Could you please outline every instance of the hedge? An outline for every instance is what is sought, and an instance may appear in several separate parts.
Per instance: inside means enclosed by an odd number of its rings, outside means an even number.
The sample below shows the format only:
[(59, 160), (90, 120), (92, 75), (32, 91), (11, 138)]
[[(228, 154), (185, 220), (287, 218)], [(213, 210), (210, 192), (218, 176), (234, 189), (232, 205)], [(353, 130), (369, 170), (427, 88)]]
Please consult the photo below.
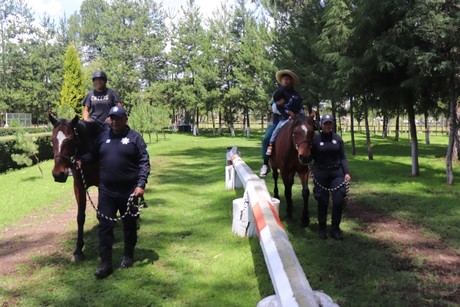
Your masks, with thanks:
[(49, 132), (53, 129), (47, 126), (42, 126), (40, 127), (28, 127), (8, 128), (0, 128), (0, 137), (4, 136), (8, 136), (13, 135), (16, 133), (18, 129), (22, 129), (23, 130), (27, 133), (35, 134), (36, 133)]
[[(15, 140), (9, 140), (7, 141), (0, 141), (0, 173), (4, 172), (11, 169), (19, 169), (25, 167), (25, 165), (17, 165), (11, 158), (11, 154), (16, 153), (20, 154), (22, 152), (19, 150), (14, 148)], [(51, 134), (46, 136), (41, 136), (37, 137), (35, 143), (38, 144), (39, 152), (37, 156), (40, 161), (52, 159), (54, 155), (52, 146), (51, 141)], [(33, 157), (32, 159), (35, 165), (37, 162)]]

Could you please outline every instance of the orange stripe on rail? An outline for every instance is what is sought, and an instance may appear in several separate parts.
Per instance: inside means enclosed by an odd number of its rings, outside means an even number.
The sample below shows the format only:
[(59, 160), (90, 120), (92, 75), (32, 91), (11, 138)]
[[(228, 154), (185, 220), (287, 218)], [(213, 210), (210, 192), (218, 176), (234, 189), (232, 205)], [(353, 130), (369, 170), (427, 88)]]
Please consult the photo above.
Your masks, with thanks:
[(263, 213), (260, 205), (258, 201), (253, 207), (252, 209), (253, 209), (254, 218), (259, 235), (266, 226), (266, 221), (263, 215)]
[(270, 202), (268, 202), (268, 203), (273, 215), (274, 216), (277, 223), (280, 228), (284, 230), (284, 228), (282, 224), (278, 214), (276, 212), (274, 205)]

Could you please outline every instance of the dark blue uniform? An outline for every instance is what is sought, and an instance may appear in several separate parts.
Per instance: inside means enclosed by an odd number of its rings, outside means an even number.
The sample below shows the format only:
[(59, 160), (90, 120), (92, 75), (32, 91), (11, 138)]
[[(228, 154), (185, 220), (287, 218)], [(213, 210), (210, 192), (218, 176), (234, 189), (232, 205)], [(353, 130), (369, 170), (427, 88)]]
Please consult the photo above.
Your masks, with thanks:
[[(345, 153), (343, 140), (340, 136), (332, 132), (327, 134), (323, 132), (315, 135), (313, 139), (312, 150), (314, 161), (314, 165), (313, 170), (315, 182), (314, 189), (314, 195), (318, 202), (318, 221), (320, 230), (325, 230), (326, 226), (330, 191), (323, 188), (333, 189), (344, 182), (344, 175), (349, 173), (349, 168)], [(333, 204), (331, 225), (333, 231), (339, 231), (339, 226), (341, 221), (342, 213), (345, 201), (346, 191), (346, 187), (343, 186), (339, 189), (332, 192), (332, 198)]]
[[(150, 167), (149, 156), (146, 145), (141, 135), (127, 126), (125, 132), (121, 134), (114, 134), (112, 130), (106, 130), (99, 136), (91, 153), (82, 157), (82, 162), (89, 162), (95, 160), (99, 160), (100, 165), (99, 206), (99, 211), (106, 216), (115, 218), (118, 210), (122, 216), (127, 211), (127, 202), (129, 197), (137, 187), (145, 188), (150, 171)], [(113, 243), (113, 231), (114, 223), (98, 215), (99, 223), (99, 234), (100, 254), (102, 259), (111, 258), (112, 247)], [(124, 238), (125, 248), (124, 255), (132, 258), (137, 239), (136, 219), (128, 214), (123, 220), (124, 226)]]

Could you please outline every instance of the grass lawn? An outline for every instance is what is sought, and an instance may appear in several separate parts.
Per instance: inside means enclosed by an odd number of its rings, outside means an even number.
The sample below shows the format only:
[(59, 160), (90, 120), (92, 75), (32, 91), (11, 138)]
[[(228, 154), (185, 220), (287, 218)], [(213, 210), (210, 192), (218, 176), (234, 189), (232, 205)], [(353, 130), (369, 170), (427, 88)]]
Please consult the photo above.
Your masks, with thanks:
[[(257, 238), (249, 239), (236, 237), (231, 233), (232, 211), (232, 200), (242, 195), (243, 191), (225, 191), (224, 172), (226, 146), (237, 145), (246, 163), (258, 172), (260, 165), (260, 135), (254, 135), (253, 139), (180, 135), (175, 134), (149, 145), (152, 161), (152, 172), (146, 195), (149, 207), (143, 212), (134, 268), (127, 270), (116, 269), (113, 275), (102, 281), (94, 279), (93, 274), (98, 264), (97, 252), (96, 221), (93, 209), (88, 209), (85, 250), (88, 260), (79, 264), (69, 264), (70, 255), (73, 250), (76, 224), (68, 225), (71, 232), (63, 243), (67, 253), (35, 258), (33, 268), (23, 267), (16, 276), (0, 277), (0, 303), (14, 297), (17, 304), (27, 306), (237, 306), (255, 306), (259, 300), (273, 293), (272, 287)], [(344, 242), (320, 241), (317, 237), (317, 224), (314, 217), (311, 229), (299, 228), (297, 221), (284, 224), (302, 266), (313, 288), (322, 290), (343, 306), (448, 305), (442, 296), (431, 288), (440, 286), (436, 280), (428, 281), (421, 276), (422, 264), (400, 265), (408, 261), (398, 251), (373, 240), (368, 234), (362, 233), (356, 220), (348, 219), (345, 212), (343, 227), (346, 237)], [(353, 179), (351, 199), (376, 211), (417, 223), (423, 232), (446, 241), (451, 247), (460, 248), (458, 188), (445, 185), (444, 157), (446, 137), (435, 137), (431, 146), (420, 145), (421, 177), (410, 177), (410, 146), (406, 139), (398, 143), (373, 138), (375, 161), (367, 161), (363, 135), (358, 135), (358, 155), (349, 159)], [(44, 164), (46, 174), (45, 180), (38, 178), (40, 172), (34, 167), (0, 175), (1, 189), (0, 226), (4, 229), (38, 209), (55, 205), (57, 200), (71, 201), (72, 190), (71, 182), (63, 185), (54, 183), (50, 174), (50, 161)], [(113, 263), (118, 264), (123, 249), (121, 227), (117, 227)], [(300, 185), (295, 185), (294, 192), (295, 213), (300, 217)], [(15, 204), (20, 209), (5, 208), (11, 197), (17, 197)], [(279, 212), (283, 221), (285, 216), (284, 198)], [(312, 217), (316, 215), (314, 200), (310, 198)], [(455, 178), (460, 178), (459, 165), (455, 164)], [(25, 191), (30, 191), (34, 198), (28, 200)], [(272, 190), (271, 178), (267, 178), (267, 187)]]

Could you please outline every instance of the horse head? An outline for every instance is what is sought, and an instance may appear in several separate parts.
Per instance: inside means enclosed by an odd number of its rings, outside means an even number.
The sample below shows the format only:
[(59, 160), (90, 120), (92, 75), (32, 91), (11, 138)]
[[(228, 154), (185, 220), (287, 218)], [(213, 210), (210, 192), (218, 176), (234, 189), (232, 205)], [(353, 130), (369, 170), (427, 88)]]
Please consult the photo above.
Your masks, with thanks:
[(312, 161), (312, 157), (311, 153), (312, 143), (314, 132), (315, 129), (313, 120), (309, 117), (303, 114), (298, 114), (294, 120), (293, 128), (292, 133), (292, 137), (294, 145), (297, 151), (299, 162), (304, 165), (306, 165)]
[(79, 119), (77, 115), (70, 121), (62, 119), (58, 119), (49, 112), (49, 119), (54, 127), (52, 136), (52, 140), (54, 156), (54, 166), (52, 172), (55, 182), (66, 182), (68, 175), (68, 170), (72, 165), (74, 156), (75, 156), (77, 145), (77, 138), (76, 129)]

